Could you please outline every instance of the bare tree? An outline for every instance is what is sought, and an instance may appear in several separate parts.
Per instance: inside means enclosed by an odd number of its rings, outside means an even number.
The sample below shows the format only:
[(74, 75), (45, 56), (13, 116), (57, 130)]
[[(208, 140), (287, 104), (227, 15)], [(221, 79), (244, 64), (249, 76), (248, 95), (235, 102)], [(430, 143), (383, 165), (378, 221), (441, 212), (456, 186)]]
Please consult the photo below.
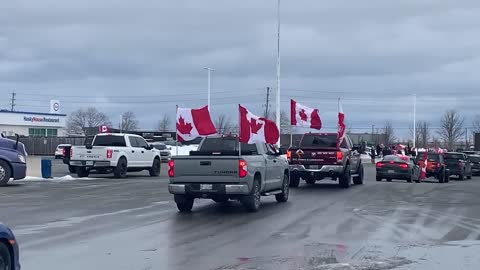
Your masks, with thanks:
[[(415, 138), (416, 146), (426, 148), (430, 139), (430, 125), (428, 122), (424, 121), (417, 121), (416, 124), (415, 134)], [(413, 136), (413, 129), (414, 128), (410, 129), (410, 135)]]
[(168, 114), (164, 114), (161, 120), (159, 121), (158, 130), (162, 132), (170, 131), (171, 121), (170, 116), (169, 118)]
[(392, 125), (390, 121), (386, 121), (383, 130), (383, 140), (384, 144), (389, 145), (393, 143), (396, 139)]
[(459, 115), (457, 111), (453, 110), (449, 110), (442, 116), (440, 128), (437, 133), (440, 137), (445, 143), (448, 149), (451, 150), (454, 148), (455, 144), (465, 133), (465, 131), (463, 127), (464, 123), (464, 118)]
[(123, 113), (121, 118), (122, 120), (120, 127), (120, 130), (124, 132), (133, 131), (137, 130), (138, 128), (139, 122), (136, 117), (134, 113), (132, 111), (128, 111)]
[[(289, 134), (293, 131), (289, 117), (289, 116), (285, 111), (281, 111), (280, 114), (280, 127), (281, 125), (280, 133), (283, 134)], [(276, 122), (276, 115), (273, 115), (271, 120), (275, 122)]]
[(67, 121), (67, 128), (70, 133), (77, 134), (90, 135), (97, 131), (88, 132), (93, 129), (91, 128), (96, 128), (103, 125), (110, 125), (111, 123), (107, 116), (103, 112), (99, 112), (96, 108), (90, 107), (86, 109), (79, 109), (71, 113)]
[(473, 132), (476, 133), (480, 133), (480, 114), (476, 114), (474, 117), (473, 122), (472, 120)]
[(224, 114), (220, 114), (214, 122), (216, 128), (218, 133), (220, 134), (224, 134), (230, 132), (231, 128), (231, 126), (230, 119)]

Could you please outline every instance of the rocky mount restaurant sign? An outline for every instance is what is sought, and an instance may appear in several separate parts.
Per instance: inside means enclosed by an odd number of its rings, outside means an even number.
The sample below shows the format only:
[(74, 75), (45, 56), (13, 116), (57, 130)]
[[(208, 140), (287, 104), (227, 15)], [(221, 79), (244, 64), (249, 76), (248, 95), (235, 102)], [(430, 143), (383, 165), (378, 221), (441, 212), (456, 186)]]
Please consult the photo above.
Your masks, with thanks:
[(0, 115), (0, 125), (26, 126), (54, 127), (65, 127), (66, 123), (66, 115), (55, 115), (20, 113), (12, 112), (14, 113), (6, 112), (2, 112)]

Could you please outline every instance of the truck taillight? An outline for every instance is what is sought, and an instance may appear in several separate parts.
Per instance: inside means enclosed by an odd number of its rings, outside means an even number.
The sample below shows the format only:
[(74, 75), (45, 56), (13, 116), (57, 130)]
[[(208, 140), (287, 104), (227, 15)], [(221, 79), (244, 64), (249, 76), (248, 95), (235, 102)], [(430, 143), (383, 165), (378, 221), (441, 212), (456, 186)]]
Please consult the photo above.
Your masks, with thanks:
[(337, 161), (342, 161), (343, 159), (343, 152), (339, 151), (337, 151), (336, 154)]
[(288, 150), (287, 153), (287, 159), (291, 159), (292, 154), (290, 150)]
[(246, 177), (248, 173), (247, 170), (247, 163), (246, 161), (241, 159), (240, 161), (239, 159), (239, 169), (238, 167), (239, 173), (239, 177), (242, 178)]
[(111, 159), (113, 155), (113, 150), (111, 149), (107, 149), (107, 159)]
[(168, 165), (168, 173), (169, 177), (174, 177), (174, 160), (169, 160)]
[(73, 148), (70, 148), (70, 159), (73, 155)]
[(62, 151), (62, 156), (65, 157), (66, 157), (66, 148), (63, 148)]

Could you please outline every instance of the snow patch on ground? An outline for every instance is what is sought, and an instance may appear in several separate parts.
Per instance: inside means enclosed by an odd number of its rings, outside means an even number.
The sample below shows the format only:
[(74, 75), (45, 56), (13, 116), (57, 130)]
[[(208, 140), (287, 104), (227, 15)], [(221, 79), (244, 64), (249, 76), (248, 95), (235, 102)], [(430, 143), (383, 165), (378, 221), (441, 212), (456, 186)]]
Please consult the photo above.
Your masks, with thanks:
[(76, 178), (70, 175), (66, 175), (62, 177), (55, 177), (46, 179), (41, 177), (37, 177), (27, 176), (23, 179), (21, 180), (17, 180), (14, 182), (29, 181), (54, 181), (58, 182), (63, 181), (84, 180), (96, 180), (99, 178)]
[[(170, 151), (172, 156), (182, 156), (189, 155), (190, 151), (196, 151), (198, 147), (198, 145), (185, 145), (183, 146), (171, 146), (171, 151)], [(178, 149), (178, 154), (177, 151), (177, 147)]]

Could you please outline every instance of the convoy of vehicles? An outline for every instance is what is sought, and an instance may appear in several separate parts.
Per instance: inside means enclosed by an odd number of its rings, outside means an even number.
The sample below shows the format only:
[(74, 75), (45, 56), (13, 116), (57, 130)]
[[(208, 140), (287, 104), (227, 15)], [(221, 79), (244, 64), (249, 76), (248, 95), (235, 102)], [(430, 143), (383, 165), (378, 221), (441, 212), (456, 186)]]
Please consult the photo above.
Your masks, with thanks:
[(157, 142), (152, 142), (154, 143), (150, 143), (154, 148), (160, 151), (161, 161), (162, 162), (168, 162), (171, 158), (171, 147), (170, 147), (163, 143)]
[(410, 183), (415, 182), (420, 183), (420, 168), (413, 159), (406, 156), (394, 155), (387, 155), (381, 161), (376, 163), (376, 181), (381, 181), (384, 179), (389, 182), (394, 179), (401, 180), (405, 180)]
[(6, 185), (10, 179), (18, 180), (26, 177), (26, 169), (27, 171), (26, 160), (27, 154), (24, 146), (19, 140), (18, 135), (15, 141), (10, 139), (4, 138), (0, 138), (0, 185)]
[(308, 133), (303, 135), (298, 147), (292, 147), (288, 149), (287, 156), (289, 162), (290, 174), (290, 186), (294, 187), (298, 187), (300, 182), (300, 178), (304, 180), (307, 184), (312, 184), (327, 177), (334, 181), (338, 181), (341, 188), (348, 188), (352, 183), (352, 176), (354, 184), (363, 184), (364, 170), (360, 156), (364, 149), (359, 146), (354, 146), (348, 136), (343, 139), (339, 146), (337, 146), (337, 133)]
[(20, 270), (19, 253), (19, 247), (16, 239), (12, 231), (8, 227), (1, 223), (0, 224), (0, 269), (11, 270)]
[(468, 154), (463, 153), (453, 152), (446, 152), (445, 155), (447, 168), (449, 172), (450, 175), (455, 175), (459, 177), (459, 180), (464, 180), (465, 178), (470, 179), (472, 178), (473, 171), (472, 170), (472, 164), (469, 159), (467, 155)]
[[(428, 178), (433, 177), (439, 181), (439, 183), (449, 183), (450, 173), (447, 167), (446, 160), (443, 154), (431, 152), (427, 153), (427, 157), (426, 176)], [(416, 161), (421, 169), (424, 165), (424, 153), (419, 153), (416, 157)]]
[(132, 172), (145, 170), (149, 171), (150, 176), (158, 176), (160, 173), (161, 163), (160, 152), (148, 144), (141, 136), (130, 134), (112, 134), (99, 134), (95, 136), (91, 144), (83, 146), (72, 146), (70, 150), (70, 159), (69, 164), (77, 173), (78, 177), (88, 177), (91, 172), (104, 174), (109, 173), (113, 173), (116, 178), (123, 178), (127, 176), (127, 172)]
[(229, 200), (239, 200), (247, 210), (254, 212), (259, 209), (261, 196), (275, 195), (277, 202), (286, 202), (289, 197), (289, 172), (288, 163), (284, 155), (286, 150), (276, 151), (274, 147), (263, 143), (249, 144), (239, 144), (238, 137), (233, 136), (205, 137), (200, 144), (197, 151), (191, 151), (189, 156), (175, 156), (168, 163), (168, 174), (170, 178), (169, 191), (173, 195), (179, 211), (184, 212), (191, 211), (195, 199), (200, 198), (211, 199), (217, 202), (225, 202)]

